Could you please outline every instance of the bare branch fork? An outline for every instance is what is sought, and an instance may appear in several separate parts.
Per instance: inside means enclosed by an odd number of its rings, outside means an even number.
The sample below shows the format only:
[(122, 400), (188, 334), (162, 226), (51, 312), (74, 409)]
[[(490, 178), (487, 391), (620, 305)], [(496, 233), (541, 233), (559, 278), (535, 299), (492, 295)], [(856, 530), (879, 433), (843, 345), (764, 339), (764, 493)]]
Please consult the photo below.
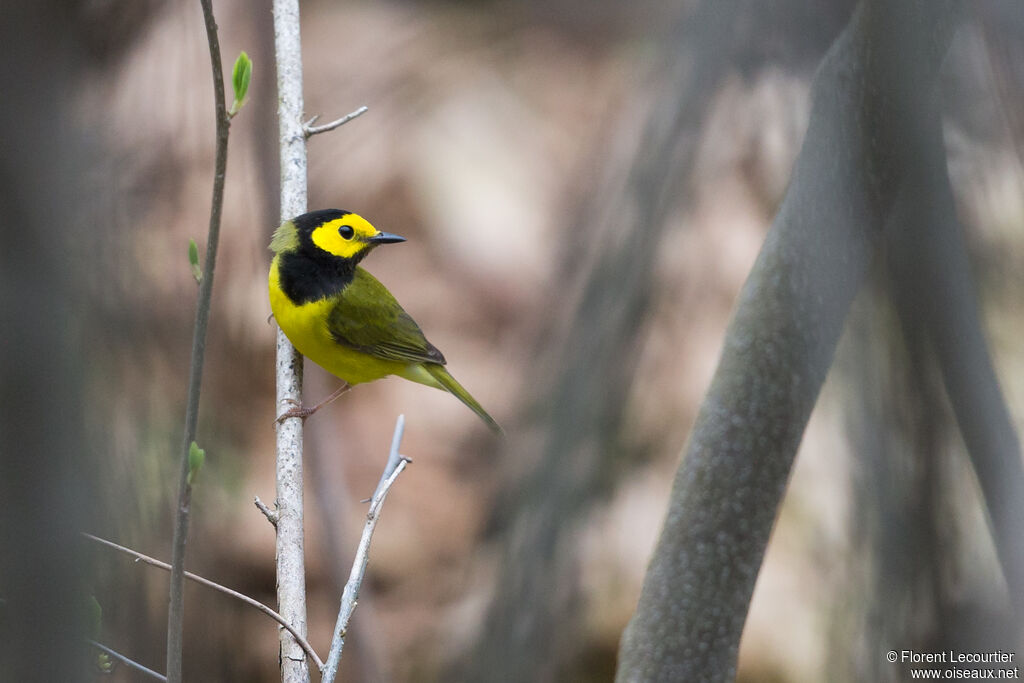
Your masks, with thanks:
[(369, 548), (382, 506), (392, 485), (411, 460), (400, 454), (400, 446), (404, 431), (404, 415), (399, 415), (396, 421), (393, 437), (388, 459), (380, 480), (371, 499), (364, 528), (355, 556), (349, 578), (343, 590), (338, 617), (326, 663), (323, 669), (321, 683), (333, 683), (341, 657), (349, 622), (357, 604), (359, 593), (369, 558)]
[[(323, 664), (308, 641), (297, 631), (279, 614), (262, 603), (248, 596), (198, 575), (185, 571), (183, 577), (192, 581), (230, 596), (260, 611), (275, 621), (295, 638), (306, 653), (317, 665), (318, 669), (323, 669)], [(138, 561), (170, 572), (171, 565), (127, 547), (88, 533), (82, 532), (83, 537), (102, 545), (133, 557)]]
[(303, 124), (304, 136), (308, 138), (314, 135), (331, 131), (343, 125), (367, 112), (368, 106), (362, 106), (354, 111), (340, 118), (326, 124), (318, 126), (313, 125), (320, 116), (316, 115)]
[(176, 509), (170, 580), (167, 637), (167, 679), (173, 683), (180, 683), (182, 678), (182, 652), (184, 609), (184, 565), (189, 524), (191, 496), (190, 467), (190, 448), (196, 437), (200, 393), (205, 353), (205, 346), (221, 221), (227, 160), (230, 119), (225, 100), (224, 81), (217, 27), (212, 10), (212, 0), (200, 0), (202, 8), (210, 53), (215, 99), (216, 131), (216, 156), (210, 216), (206, 249), (206, 256), (199, 288), (192, 346), (178, 497)]
[[(399, 452), (404, 433), (405, 415), (398, 415), (386, 464), (370, 502), (367, 517), (348, 580), (342, 594), (338, 619), (336, 624), (327, 662), (322, 661), (303, 634), (294, 628), (284, 617), (260, 602), (237, 591), (190, 572), (184, 572), (182, 577), (230, 596), (260, 611), (274, 620), (293, 637), (303, 651), (322, 673), (321, 683), (333, 683), (340, 661), (349, 623), (358, 601), (359, 593), (369, 558), (369, 549), (384, 501), (397, 478), (412, 460)], [(127, 547), (82, 531), (82, 537), (132, 557), (141, 562), (167, 571), (171, 571), (171, 565)], [(119, 654), (112, 651), (98, 643), (93, 643), (96, 647), (140, 670), (162, 680), (166, 678)], [(274, 515), (257, 497), (258, 507), (266, 514)]]

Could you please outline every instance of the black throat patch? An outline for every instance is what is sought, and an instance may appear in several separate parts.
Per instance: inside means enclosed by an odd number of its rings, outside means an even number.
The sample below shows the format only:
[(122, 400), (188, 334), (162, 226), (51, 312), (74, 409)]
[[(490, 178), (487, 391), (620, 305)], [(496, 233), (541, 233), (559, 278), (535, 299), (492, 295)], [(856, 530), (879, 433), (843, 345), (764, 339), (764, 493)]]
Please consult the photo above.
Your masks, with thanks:
[(281, 253), (278, 266), (281, 289), (296, 306), (319, 300), (338, 293), (352, 281), (357, 263), (356, 259), (343, 259), (327, 254), (310, 254), (303, 251)]

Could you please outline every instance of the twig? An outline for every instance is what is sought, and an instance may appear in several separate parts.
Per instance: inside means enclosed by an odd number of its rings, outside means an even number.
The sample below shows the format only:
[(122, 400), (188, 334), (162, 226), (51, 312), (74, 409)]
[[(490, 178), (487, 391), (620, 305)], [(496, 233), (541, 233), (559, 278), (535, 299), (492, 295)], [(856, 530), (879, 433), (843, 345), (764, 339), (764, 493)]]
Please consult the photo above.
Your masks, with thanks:
[[(311, 471), (306, 480), (314, 485), (311, 490), (316, 513), (324, 529), (322, 544), (324, 560), (330, 568), (331, 586), (333, 593), (340, 596), (348, 579), (351, 566), (362, 528), (354, 529), (349, 526), (351, 495), (339, 495), (339, 491), (351, 492), (344, 467), (337, 467), (339, 459), (332, 450), (342, 436), (342, 428), (334, 420), (316, 421), (308, 431), (307, 469)], [(371, 586), (366, 586), (361, 592), (358, 634), (353, 633), (346, 644), (345, 657), (357, 666), (349, 667), (349, 677), (354, 681), (385, 681), (389, 677), (385, 674), (388, 645), (386, 638), (377, 637), (382, 628), (377, 611), (372, 603)], [(330, 642), (324, 644), (325, 658)], [(361, 504), (369, 503), (371, 497), (367, 496)], [(329, 641), (332, 633), (329, 629), (326, 634)], [(360, 512), (364, 515), (367, 508), (362, 507)]]
[[(281, 179), (280, 206), (282, 220), (305, 213), (307, 204), (307, 167), (306, 136), (302, 121), (303, 104), (301, 46), (298, 0), (273, 0), (275, 59), (277, 73), (279, 134)], [(301, 634), (306, 634), (306, 599), (304, 554), (302, 450), (303, 422), (300, 418), (290, 418), (277, 423), (276, 454), (277, 543), (276, 548), (277, 598), (279, 611)], [(276, 351), (276, 415), (282, 415), (290, 406), (301, 405), (303, 359), (278, 327)], [(302, 650), (292, 637), (282, 633), (279, 654), (282, 683), (309, 683), (309, 668)]]
[(411, 461), (399, 453), (402, 436), (404, 432), (404, 415), (400, 415), (397, 419), (387, 463), (380, 481), (372, 498), (363, 532), (356, 553), (350, 575), (343, 592), (338, 617), (326, 663), (323, 669), (321, 683), (333, 683), (340, 661), (349, 622), (357, 603), (359, 592), (368, 561), (369, 548), (382, 506), (390, 489), (399, 475)]
[(211, 208), (203, 276), (200, 281), (192, 345), (188, 392), (172, 554), (167, 633), (167, 678), (172, 683), (182, 683), (182, 651), (184, 608), (184, 565), (189, 524), (191, 495), (189, 451), (196, 434), (207, 328), (208, 324), (222, 212), (230, 123), (225, 102), (225, 90), (217, 28), (212, 9), (212, 0), (200, 0), (203, 12), (210, 53), (214, 91), (216, 126), (216, 155)]
[(258, 496), (254, 496), (254, 504), (258, 509), (276, 529), (278, 521), (278, 513), (272, 510), (262, 502)]
[(167, 677), (155, 671), (150, 669), (139, 663), (98, 642), (94, 640), (88, 639), (87, 642), (93, 647), (103, 652), (129, 667), (160, 681), (167, 681)]
[(362, 106), (354, 111), (332, 122), (318, 126), (313, 126), (319, 115), (313, 117), (303, 125), (304, 137), (308, 138), (314, 135), (331, 131), (343, 125), (367, 112), (368, 106)]
[[(322, 670), (323, 664), (308, 641), (291, 626), (284, 617), (262, 603), (248, 596), (198, 575), (186, 571), (183, 576), (192, 581), (235, 598), (260, 611), (275, 621), (293, 636), (306, 653), (316, 664), (318, 668)], [(171, 565), (124, 546), (82, 531), (83, 537), (133, 557), (138, 561), (167, 571), (171, 570)]]

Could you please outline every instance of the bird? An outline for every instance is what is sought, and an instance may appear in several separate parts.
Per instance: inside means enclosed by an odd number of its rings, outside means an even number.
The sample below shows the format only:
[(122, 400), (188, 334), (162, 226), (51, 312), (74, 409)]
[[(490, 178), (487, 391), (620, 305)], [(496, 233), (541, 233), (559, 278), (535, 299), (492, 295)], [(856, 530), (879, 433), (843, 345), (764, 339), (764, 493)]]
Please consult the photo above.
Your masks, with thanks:
[(385, 286), (359, 264), (376, 246), (404, 242), (405, 237), (380, 231), (360, 215), (342, 209), (326, 209), (309, 212), (283, 222), (275, 231), (269, 247), (273, 254), (268, 280), (270, 306), (278, 325), (296, 349), (345, 383), (337, 392), (312, 408), (295, 407), (277, 418), (306, 417), (353, 386), (393, 375), (451, 393), (481, 418), (493, 432), (501, 433), (501, 427), (469, 392), (458, 383), (445, 367), (447, 361)]

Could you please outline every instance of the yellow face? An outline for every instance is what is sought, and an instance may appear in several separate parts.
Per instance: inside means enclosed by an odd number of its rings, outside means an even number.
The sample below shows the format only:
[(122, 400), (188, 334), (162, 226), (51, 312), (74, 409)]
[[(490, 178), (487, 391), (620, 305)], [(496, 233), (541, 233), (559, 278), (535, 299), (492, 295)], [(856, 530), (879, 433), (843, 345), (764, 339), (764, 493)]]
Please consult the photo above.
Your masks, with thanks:
[(381, 234), (374, 226), (357, 214), (349, 213), (339, 218), (328, 221), (316, 227), (311, 234), (311, 240), (319, 248), (329, 253), (342, 258), (352, 258), (376, 245), (371, 239)]

